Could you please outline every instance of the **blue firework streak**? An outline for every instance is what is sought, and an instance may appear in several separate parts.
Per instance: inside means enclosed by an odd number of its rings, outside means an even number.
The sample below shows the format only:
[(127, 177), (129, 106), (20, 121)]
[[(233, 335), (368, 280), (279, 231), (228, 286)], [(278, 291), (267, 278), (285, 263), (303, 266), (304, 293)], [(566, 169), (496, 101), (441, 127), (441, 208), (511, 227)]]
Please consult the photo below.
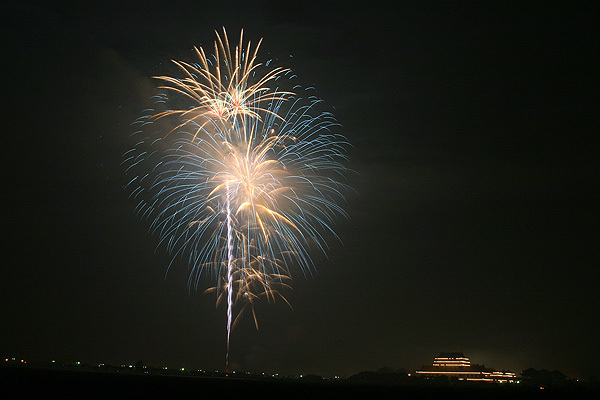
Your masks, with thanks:
[(228, 306), (228, 349), (234, 304), (240, 305), (236, 320), (249, 308), (258, 327), (253, 305), (260, 298), (285, 300), (279, 289), (289, 286), (292, 269), (297, 268), (306, 275), (315, 270), (309, 252), (316, 247), (326, 253), (328, 238), (337, 237), (332, 227), (337, 218), (346, 215), (340, 204), (348, 187), (344, 184), (347, 140), (335, 131), (340, 127), (331, 113), (321, 111), (323, 102), (314, 97), (294, 94), (311, 92), (296, 86), (290, 91), (279, 89), (283, 86), (292, 87), (293, 76), (290, 71), (279, 68), (272, 69), (255, 63), (258, 45), (252, 53), (250, 44), (243, 49), (243, 36), (232, 54), (225, 32), (223, 37), (217, 36), (214, 55), (207, 57), (202, 49), (197, 49), (200, 64), (176, 63), (183, 71), (183, 78), (159, 77), (166, 85), (166, 92), (157, 97), (157, 105), (165, 105), (178, 100), (190, 103), (184, 107), (148, 110), (136, 123), (141, 128), (135, 135), (141, 139), (126, 155), (127, 173), (133, 176), (127, 186), (139, 201), (137, 212), (150, 221), (150, 229), (175, 259), (185, 258), (190, 266), (189, 286), (198, 287), (204, 272), (216, 281), (216, 285), (207, 290), (216, 292), (218, 304), (226, 297)]

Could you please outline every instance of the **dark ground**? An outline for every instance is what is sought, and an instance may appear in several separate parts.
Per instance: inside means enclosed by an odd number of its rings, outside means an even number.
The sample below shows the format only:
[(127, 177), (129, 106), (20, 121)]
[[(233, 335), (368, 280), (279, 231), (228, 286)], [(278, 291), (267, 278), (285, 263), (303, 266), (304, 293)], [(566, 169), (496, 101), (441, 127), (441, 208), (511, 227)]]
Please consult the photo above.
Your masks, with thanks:
[[(121, 156), (134, 145), (132, 124), (152, 102), (158, 82), (151, 76), (179, 74), (171, 59), (195, 62), (192, 46), (212, 47), (215, 29), (226, 28), (231, 40), (244, 28), (244, 38), (255, 43), (264, 37), (257, 59), (293, 70), (302, 86), (313, 86), (342, 125), (340, 131), (350, 140), (350, 185), (355, 191), (343, 205), (351, 219), (334, 221), (342, 243), (332, 240), (327, 254), (313, 253), (317, 272), (310, 278), (294, 267), (294, 290), (284, 293), (292, 305), (258, 303), (259, 332), (250, 317), (242, 319), (232, 338), (230, 362), (238, 370), (346, 376), (379, 367), (414, 370), (442, 351), (464, 351), (473, 362), (515, 371), (544, 368), (582, 379), (600, 376), (600, 291), (600, 212), (599, 74), (600, 48), (597, 37), (599, 2), (414, 2), (198, 1), (2, 1), (2, 144), (0, 308), (0, 355), (33, 361), (55, 359), (120, 365), (123, 360), (194, 369), (223, 369), (226, 360), (226, 313), (205, 290), (215, 284), (209, 272), (190, 292), (187, 258), (177, 259), (166, 275), (172, 257), (134, 211), (136, 203), (122, 187), (128, 182)], [(229, 384), (140, 383), (135, 377), (85, 380), (55, 379), (46, 390), (114, 394), (226, 392), (239, 397), (245, 391)], [(290, 387), (267, 386), (260, 390), (289, 398)], [(45, 382), (51, 378), (38, 377), (24, 382)]]
[(344, 382), (305, 382), (298, 380), (278, 380), (274, 381), (262, 380), (131, 374), (105, 373), (24, 368), (4, 368), (0, 369), (0, 398), (52, 398), (56, 399), (75, 398), (81, 399), (98, 398), (106, 399), (117, 398), (141, 399), (154, 398), (174, 399), (183, 398), (224, 399), (247, 397), (265, 399), (313, 399), (317, 398), (336, 399), (363, 398), (367, 399), (400, 398), (414, 399), (433, 398), (441, 399), (454, 398), (516, 399), (578, 398), (597, 398), (598, 392), (582, 388), (543, 390), (518, 387), (461, 387), (409, 386), (392, 386), (361, 384), (355, 384)]

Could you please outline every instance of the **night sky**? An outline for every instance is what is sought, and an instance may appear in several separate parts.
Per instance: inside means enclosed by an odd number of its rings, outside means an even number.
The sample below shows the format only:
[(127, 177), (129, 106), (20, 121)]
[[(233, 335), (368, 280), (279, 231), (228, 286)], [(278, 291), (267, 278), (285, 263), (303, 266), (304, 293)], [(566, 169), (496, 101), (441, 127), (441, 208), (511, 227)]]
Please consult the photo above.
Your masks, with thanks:
[(232, 334), (231, 368), (259, 372), (337, 374), (345, 376), (382, 367), (417, 369), (442, 351), (463, 351), (474, 363), (519, 372), (528, 367), (557, 369), (572, 377), (600, 375), (598, 200), (598, 42), (595, 38), (599, 9), (531, 2), (516, 6), (502, 2), (483, 5), (416, 4), (387, 7), (370, 2), (317, 5), (251, 1), (244, 6), (197, 1), (185, 3), (59, 6), (50, 1), (3, 9), (2, 92), (2, 264), (0, 283), (0, 357), (119, 364), (143, 360), (147, 365), (221, 370), (225, 368), (226, 307), (215, 308), (215, 297), (201, 292), (214, 284), (206, 277), (198, 291), (187, 289), (188, 264), (178, 260), (165, 277), (170, 257), (134, 211), (135, 203), (122, 188), (125, 180), (122, 155), (131, 145), (132, 123), (149, 104), (157, 82), (150, 77), (175, 72), (171, 59), (194, 61), (193, 46), (212, 46), (216, 30), (224, 26), (236, 38), (241, 28), (252, 42), (264, 37), (258, 59), (293, 69), (302, 84), (315, 86), (320, 97), (331, 107), (353, 147), (349, 150), (352, 188), (345, 206), (350, 217), (335, 224), (342, 242), (332, 241), (327, 257), (314, 253), (318, 273), (308, 278), (294, 271), (293, 291), (285, 292), (294, 310), (282, 303), (258, 305), (259, 331), (247, 317)]

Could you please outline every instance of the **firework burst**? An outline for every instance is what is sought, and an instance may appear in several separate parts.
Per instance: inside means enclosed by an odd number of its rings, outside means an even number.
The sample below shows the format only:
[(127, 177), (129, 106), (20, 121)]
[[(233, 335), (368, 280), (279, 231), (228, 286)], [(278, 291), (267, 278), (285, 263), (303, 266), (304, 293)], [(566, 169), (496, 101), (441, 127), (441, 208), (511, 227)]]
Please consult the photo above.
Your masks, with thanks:
[(327, 251), (327, 237), (336, 237), (331, 225), (337, 217), (346, 215), (339, 204), (347, 187), (344, 183), (347, 140), (333, 131), (339, 126), (331, 113), (319, 111), (323, 103), (314, 97), (307, 98), (297, 94), (301, 89), (296, 85), (294, 92), (279, 87), (292, 87), (292, 73), (284, 68), (271, 68), (256, 62), (260, 42), (253, 50), (249, 42), (245, 48), (242, 33), (239, 44), (231, 52), (225, 29), (222, 36), (217, 33), (213, 55), (207, 56), (202, 48), (195, 48), (200, 63), (175, 62), (184, 75), (180, 78), (160, 76), (164, 90), (158, 97), (158, 105), (168, 105), (174, 96), (188, 102), (187, 108), (150, 109), (136, 123), (140, 128), (135, 134), (139, 141), (125, 156), (126, 172), (132, 177), (127, 186), (139, 201), (137, 211), (150, 221), (150, 229), (175, 259), (185, 258), (190, 265), (189, 286), (197, 288), (204, 272), (216, 280), (216, 285), (204, 291), (217, 294), (217, 304), (227, 301), (227, 359), (228, 361), (230, 332), (245, 310), (251, 310), (258, 329), (254, 305), (260, 299), (287, 301), (280, 290), (290, 287), (291, 270), (296, 267), (308, 275), (315, 269), (309, 254), (314, 247)]

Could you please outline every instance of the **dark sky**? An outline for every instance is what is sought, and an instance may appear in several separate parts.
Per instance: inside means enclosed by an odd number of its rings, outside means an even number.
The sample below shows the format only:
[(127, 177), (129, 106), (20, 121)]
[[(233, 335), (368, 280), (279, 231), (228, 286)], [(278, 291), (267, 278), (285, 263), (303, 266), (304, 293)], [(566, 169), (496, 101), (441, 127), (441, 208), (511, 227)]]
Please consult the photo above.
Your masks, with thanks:
[(382, 367), (417, 369), (442, 351), (463, 351), (474, 362), (519, 372), (527, 367), (558, 369), (570, 376), (600, 375), (598, 208), (598, 42), (595, 38), (598, 10), (577, 5), (540, 3), (481, 5), (417, 4), (388, 7), (376, 4), (284, 5), (274, 2), (249, 2), (243, 7), (199, 2), (61, 6), (49, 1), (4, 9), (2, 96), (3, 134), (2, 257), (0, 285), (0, 357), (121, 364), (143, 360), (147, 365), (224, 370), (226, 308), (215, 309), (214, 298), (201, 292), (214, 283), (204, 279), (199, 291), (187, 290), (188, 265), (178, 261), (165, 278), (169, 257), (134, 211), (135, 202), (126, 196), (121, 156), (130, 147), (131, 124), (148, 104), (156, 83), (151, 76), (174, 72), (170, 59), (194, 61), (192, 46), (212, 46), (215, 30), (225, 26), (234, 38), (243, 27), (248, 40), (264, 39), (259, 57), (292, 68), (304, 84), (312, 84), (334, 112), (351, 144), (352, 193), (348, 197), (349, 220), (335, 225), (343, 243), (332, 242), (328, 258), (315, 254), (318, 273), (307, 279), (297, 271), (288, 298), (293, 306), (261, 304), (257, 310), (260, 327), (256, 332), (249, 317), (232, 333), (231, 366), (243, 370), (287, 373), (350, 374)]

